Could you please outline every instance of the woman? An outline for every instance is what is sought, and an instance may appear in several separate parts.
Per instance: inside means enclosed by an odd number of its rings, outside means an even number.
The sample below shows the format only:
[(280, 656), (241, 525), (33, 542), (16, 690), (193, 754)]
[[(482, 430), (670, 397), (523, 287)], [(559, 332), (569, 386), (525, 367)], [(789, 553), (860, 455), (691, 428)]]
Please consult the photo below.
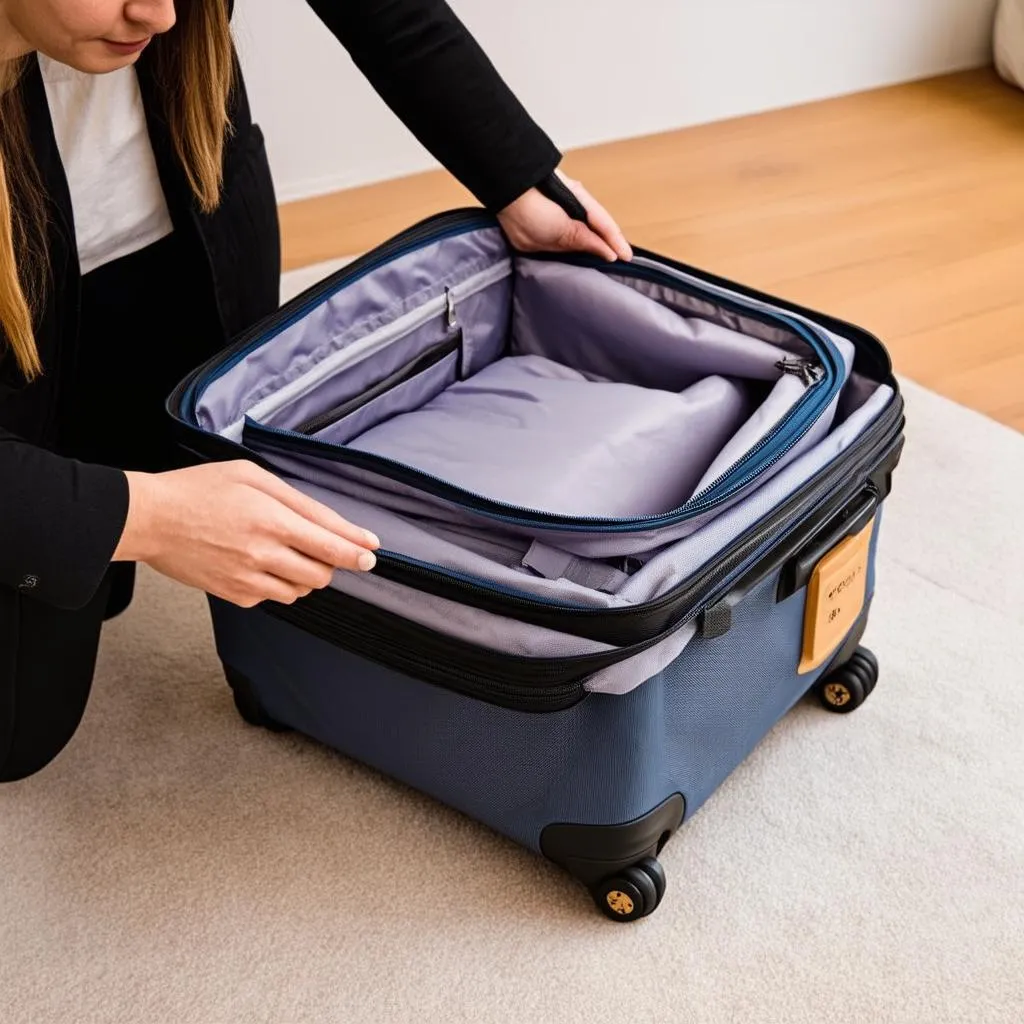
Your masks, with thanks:
[[(335, 570), (371, 570), (378, 540), (249, 462), (187, 466), (169, 436), (163, 400), (185, 373), (277, 306), (280, 266), (276, 206), (261, 133), (251, 119), (229, 34), (230, 0), (0, 0), (0, 682), (0, 780), (21, 779), (45, 767), (65, 746), (78, 726), (89, 694), (101, 623), (124, 609), (131, 599), (136, 562), (245, 607), (266, 600), (291, 602), (327, 584)], [(523, 249), (583, 249), (610, 259), (631, 255), (614, 221), (579, 185), (556, 176), (561, 153), (527, 115), (444, 0), (308, 0), (381, 96), (416, 136), (499, 219), (512, 242)], [(571, 219), (547, 197), (568, 184), (587, 211), (587, 224)]]

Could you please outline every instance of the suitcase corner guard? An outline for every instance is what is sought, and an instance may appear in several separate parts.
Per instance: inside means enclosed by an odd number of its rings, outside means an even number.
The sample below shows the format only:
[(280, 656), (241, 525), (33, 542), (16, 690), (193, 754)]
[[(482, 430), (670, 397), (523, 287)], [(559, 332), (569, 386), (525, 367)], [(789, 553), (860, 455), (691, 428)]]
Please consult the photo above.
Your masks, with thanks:
[(681, 826), (685, 813), (685, 798), (678, 791), (647, 813), (626, 823), (606, 825), (559, 823), (548, 825), (542, 832), (540, 846), (542, 853), (587, 887), (599, 910), (614, 921), (624, 923), (648, 916), (658, 907), (666, 891), (666, 875), (656, 857), (672, 835)]
[(562, 867), (583, 884), (590, 886), (643, 858), (655, 856), (681, 824), (685, 813), (685, 801), (682, 794), (675, 793), (645, 815), (625, 823), (609, 825), (594, 825), (559, 823), (548, 825), (542, 832), (540, 845), (543, 855)]

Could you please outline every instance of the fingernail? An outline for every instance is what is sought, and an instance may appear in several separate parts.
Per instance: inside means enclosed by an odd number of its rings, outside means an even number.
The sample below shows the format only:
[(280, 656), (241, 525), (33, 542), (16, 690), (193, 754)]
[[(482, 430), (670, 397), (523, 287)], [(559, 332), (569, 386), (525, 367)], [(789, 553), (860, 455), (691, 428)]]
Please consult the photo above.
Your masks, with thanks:
[(367, 531), (364, 533), (366, 545), (373, 547), (379, 547), (381, 543), (378, 537), (372, 533)]
[(371, 552), (365, 552), (359, 557), (358, 562), (359, 568), (364, 571), (369, 571), (373, 569), (376, 564), (376, 558)]

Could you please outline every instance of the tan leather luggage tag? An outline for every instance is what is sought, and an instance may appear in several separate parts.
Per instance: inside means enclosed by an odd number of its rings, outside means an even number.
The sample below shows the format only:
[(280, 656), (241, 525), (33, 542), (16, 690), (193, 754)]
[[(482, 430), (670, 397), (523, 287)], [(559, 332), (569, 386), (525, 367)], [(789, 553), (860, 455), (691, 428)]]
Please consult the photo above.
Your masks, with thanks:
[(873, 517), (861, 531), (845, 538), (818, 561), (808, 582), (801, 657), (797, 672), (806, 673), (822, 665), (847, 635), (859, 616), (865, 602), (871, 537), (875, 521)]

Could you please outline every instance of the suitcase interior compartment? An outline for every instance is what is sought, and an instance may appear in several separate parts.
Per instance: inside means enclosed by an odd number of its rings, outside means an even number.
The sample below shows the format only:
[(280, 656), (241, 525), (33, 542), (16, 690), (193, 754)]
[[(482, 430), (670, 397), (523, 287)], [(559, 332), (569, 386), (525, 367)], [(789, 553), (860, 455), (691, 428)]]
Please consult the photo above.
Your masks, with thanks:
[[(569, 517), (623, 519), (671, 513), (734, 465), (829, 375), (846, 376), (842, 358), (831, 368), (796, 329), (743, 319), (706, 301), (693, 310), (675, 307), (598, 269), (510, 255), (494, 230), (457, 236), (385, 265), (326, 299), (253, 350), (205, 389), (196, 408), (202, 426), (238, 440), (245, 424), (301, 433), (391, 460), (502, 505)], [(428, 353), (443, 349), (459, 337), (459, 371), (454, 378), (416, 368)], [(359, 396), (373, 394), (374, 415), (324, 433)], [(421, 372), (438, 386), (406, 387)], [(666, 479), (661, 465), (675, 458), (675, 479)], [(573, 466), (573, 481), (564, 480), (565, 465)]]
[[(749, 313), (711, 288), (653, 280), (642, 265), (589, 266), (511, 254), (499, 229), (490, 227), (461, 232), (413, 249), (308, 300), (198, 384), (194, 415), (199, 427), (267, 453), (280, 438), (290, 447), (271, 456), (294, 483), (381, 537), (388, 552), (468, 579), (579, 608), (637, 604), (664, 592), (762, 514), (735, 502), (755, 484), (783, 498), (867, 429), (892, 397), (891, 387), (851, 372), (855, 348), (849, 340), (749, 304)], [(329, 451), (374, 456), (503, 504), (509, 515), (493, 516), (341, 460)], [(655, 520), (718, 486), (741, 468), (743, 489), (669, 524)], [(779, 449), (772, 432), (799, 414), (811, 421), (791, 447)], [(533, 511), (579, 518), (564, 525), (531, 521)], [(800, 411), (813, 397), (819, 404), (809, 417)]]
[(508, 336), (497, 358), (489, 364), (477, 359), (470, 375), (414, 410), (400, 409), (361, 435), (345, 437), (351, 449), (388, 459), (509, 507), (589, 519), (626, 519), (671, 513), (723, 475), (805, 396), (810, 382), (795, 371), (811, 362), (806, 344), (792, 335), (787, 348), (703, 318), (685, 317), (594, 269), (518, 258), (514, 261)]

